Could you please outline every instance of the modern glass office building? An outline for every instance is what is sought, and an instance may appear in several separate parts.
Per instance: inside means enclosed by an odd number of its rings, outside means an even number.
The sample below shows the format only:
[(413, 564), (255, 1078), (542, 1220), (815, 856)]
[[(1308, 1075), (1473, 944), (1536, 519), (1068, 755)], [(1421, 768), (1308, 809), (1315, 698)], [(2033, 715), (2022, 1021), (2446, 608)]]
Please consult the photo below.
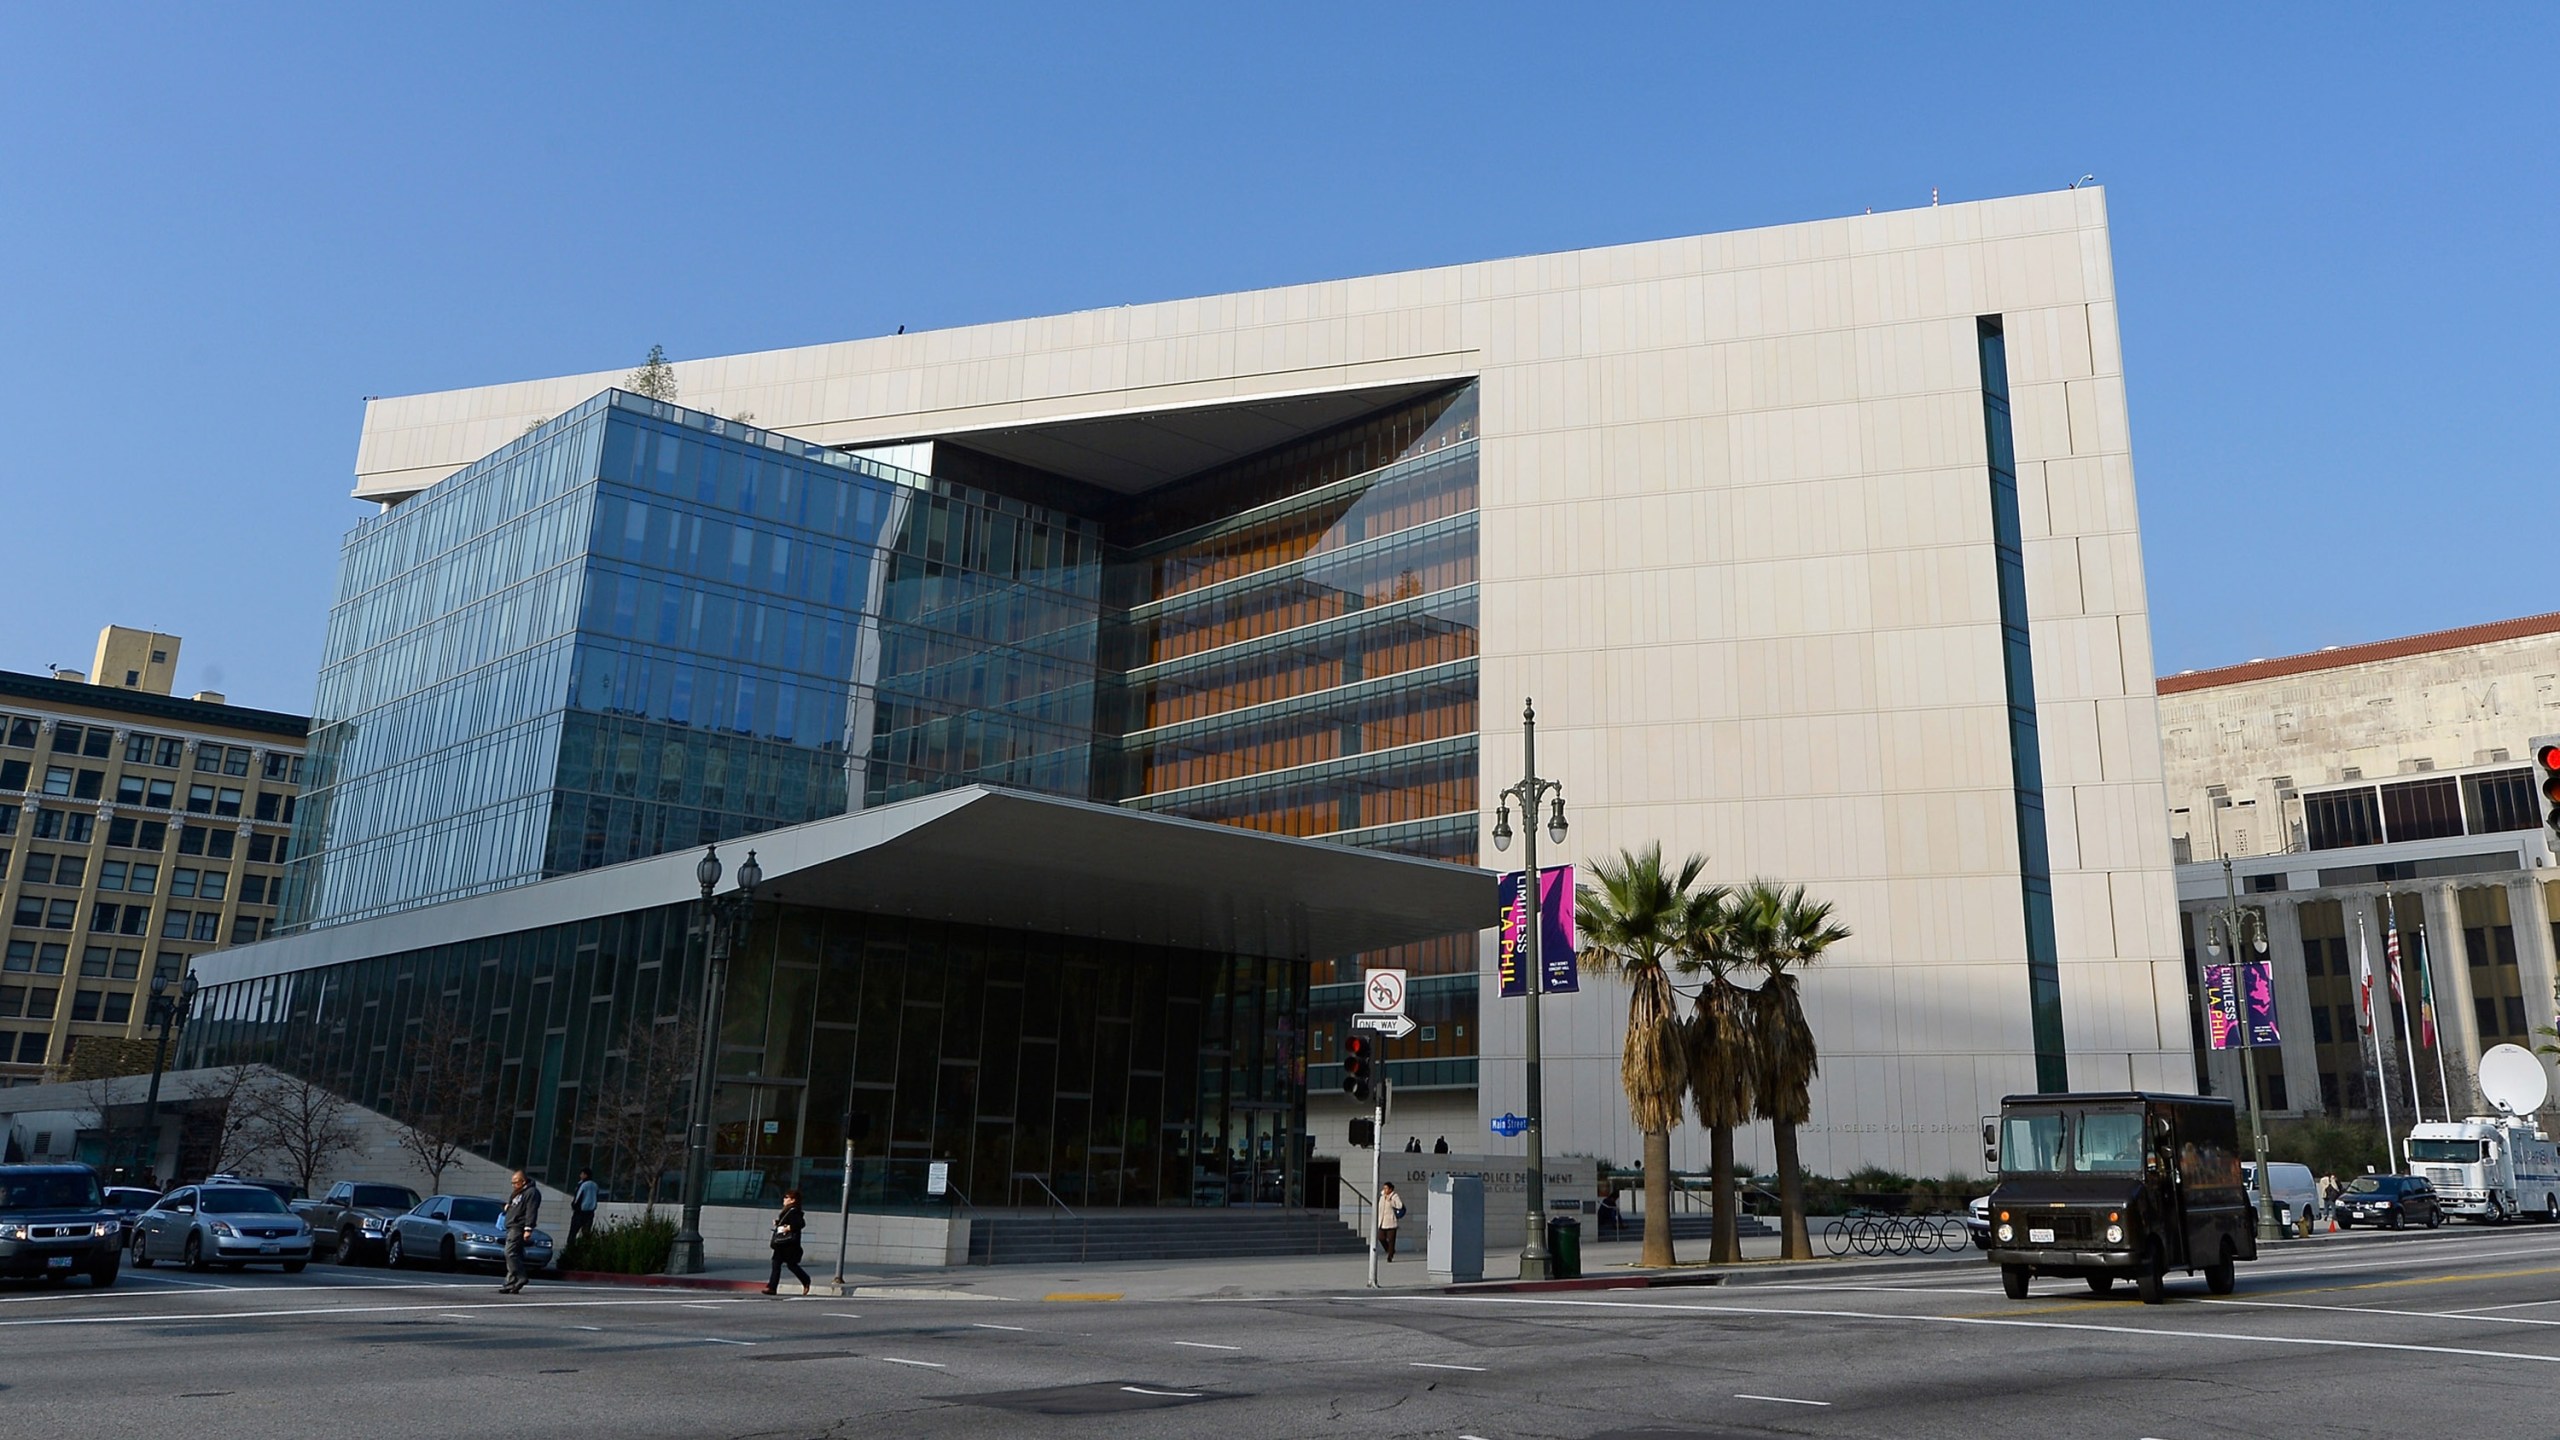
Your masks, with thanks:
[[(1559, 862), (1650, 846), (1705, 856), (1715, 879), (1804, 882), (1856, 932), (1806, 982), (1824, 1065), (1803, 1139), (1808, 1165), (1939, 1173), (1971, 1163), (1977, 1119), (2007, 1091), (2193, 1083), (2105, 194), (2081, 189), (675, 363), (684, 410), (598, 395), (619, 377), (599, 372), (370, 403), (355, 492), (390, 508), (358, 534), (314, 739), (323, 763), (301, 859), (314, 924), (981, 780), (1376, 852), (1472, 862), (1517, 750), (1521, 700), (1537, 701), (1546, 777), (1564, 782), (1576, 820)], [(1526, 1104), (1522, 1009), (1490, 997), (1477, 937), (1407, 941), (1415, 1033), (1385, 1047), (1405, 1133), (1500, 1150), (1485, 1122)], [(1639, 1151), (1616, 1081), (1626, 997), (1601, 980), (1542, 1009), (1547, 1147), (1624, 1160)], [(1339, 1151), (1349, 1107), (1325, 1098), (1354, 970), (1387, 956), (1308, 953), (1309, 1115), (1321, 1150)], [(520, 585), (533, 619), (375, 679), (361, 657)], [(486, 508), (488, 545), (395, 548), (411, 517), (582, 445)], [(451, 588), (384, 604), (396, 575), (437, 576), (450, 549)], [(441, 730), (424, 744), (404, 700), (438, 686)], [(843, 513), (793, 508), (832, 486), (881, 500)], [(1703, 1165), (1706, 1135), (1684, 1126), (1674, 1159)]]

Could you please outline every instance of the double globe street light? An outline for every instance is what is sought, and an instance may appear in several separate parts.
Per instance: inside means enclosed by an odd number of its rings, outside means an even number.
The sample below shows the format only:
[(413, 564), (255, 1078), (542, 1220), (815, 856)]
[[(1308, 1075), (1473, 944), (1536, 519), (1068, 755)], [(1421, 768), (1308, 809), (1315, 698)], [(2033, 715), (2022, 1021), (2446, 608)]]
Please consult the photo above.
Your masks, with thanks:
[(707, 1183), (712, 1104), (728, 964), (733, 943), (751, 924), (756, 890), (763, 877), (753, 849), (736, 874), (736, 887), (727, 895), (714, 896), (724, 869), (714, 846), (708, 846), (695, 871), (700, 888), (691, 931), (704, 942), (706, 961), (705, 989), (683, 1185), (681, 1227), (672, 1244), (664, 1272), (670, 1274), (699, 1274), (706, 1268), (700, 1215)]
[(1551, 841), (1561, 846), (1568, 831), (1561, 783), (1536, 775), (1534, 752), (1535, 719), (1534, 702), (1523, 702), (1523, 778), (1500, 792), (1492, 839), (1497, 851), (1506, 851), (1513, 836), (1509, 804), (1519, 801), (1527, 834), (1524, 855), (1523, 899), (1526, 911), (1522, 958), (1527, 979), (1525, 1041), (1526, 1069), (1526, 1194), (1527, 1238), (1521, 1255), (1521, 1279), (1549, 1279), (1551, 1259), (1546, 1241), (1542, 1130), (1542, 1072), (1540, 1002), (1546, 979), (1542, 952), (1543, 912), (1536, 815), (1541, 803), (1551, 803), (1546, 832)]
[(2269, 948), (2263, 915), (2238, 903), (2233, 860), (2227, 856), (2222, 861), (2226, 885), (2226, 905), (2208, 915), (2204, 946), (2208, 957), (2220, 957), (2227, 945), (2231, 950), (2231, 1008), (2228, 1018), (2237, 1026), (2238, 1049), (2254, 1141), (2259, 1198), (2258, 1233), (2262, 1241), (2282, 1238), (2269, 1170), (2268, 1149), (2253, 1050), (2254, 1022), (2250, 1000), (2251, 964), (2243, 950), (2264, 956)]

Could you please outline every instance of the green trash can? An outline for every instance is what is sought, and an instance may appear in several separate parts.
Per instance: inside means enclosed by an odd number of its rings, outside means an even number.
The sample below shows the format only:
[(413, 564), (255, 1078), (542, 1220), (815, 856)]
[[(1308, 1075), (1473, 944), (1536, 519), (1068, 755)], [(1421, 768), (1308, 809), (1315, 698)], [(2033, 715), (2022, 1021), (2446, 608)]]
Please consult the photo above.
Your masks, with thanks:
[(1550, 1253), (1550, 1279), (1581, 1279), (1580, 1246), (1580, 1221), (1574, 1217), (1552, 1217), (1548, 1222), (1547, 1246)]

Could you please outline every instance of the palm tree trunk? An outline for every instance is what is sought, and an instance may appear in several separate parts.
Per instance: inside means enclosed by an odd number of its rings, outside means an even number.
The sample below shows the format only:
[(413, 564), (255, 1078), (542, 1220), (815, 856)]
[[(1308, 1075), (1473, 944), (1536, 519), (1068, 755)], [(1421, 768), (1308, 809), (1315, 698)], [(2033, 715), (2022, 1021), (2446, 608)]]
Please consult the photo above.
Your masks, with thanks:
[(1733, 1132), (1731, 1126), (1713, 1126), (1711, 1130), (1711, 1184), (1713, 1211), (1710, 1263), (1730, 1264), (1739, 1262), (1738, 1196), (1733, 1173)]
[(1780, 1183), (1782, 1220), (1782, 1259), (1811, 1259), (1808, 1231), (1804, 1209), (1802, 1180), (1797, 1141), (1797, 1130), (1794, 1124), (1773, 1122), (1774, 1149)]
[(1643, 1142), (1645, 1212), (1641, 1263), (1647, 1267), (1669, 1267), (1676, 1264), (1672, 1231), (1671, 1190), (1671, 1164), (1668, 1131), (1646, 1131)]

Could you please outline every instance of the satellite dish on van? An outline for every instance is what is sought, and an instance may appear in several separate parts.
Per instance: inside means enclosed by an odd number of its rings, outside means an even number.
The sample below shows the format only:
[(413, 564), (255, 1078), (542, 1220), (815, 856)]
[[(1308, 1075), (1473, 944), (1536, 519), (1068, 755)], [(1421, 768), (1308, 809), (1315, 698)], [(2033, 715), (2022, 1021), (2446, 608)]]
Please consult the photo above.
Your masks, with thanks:
[(2478, 1086), (2485, 1100), (2501, 1113), (2513, 1115), (2528, 1114), (2540, 1108), (2549, 1093), (2547, 1078), (2539, 1061), (2521, 1046), (2501, 1043), (2484, 1052), (2478, 1067)]

